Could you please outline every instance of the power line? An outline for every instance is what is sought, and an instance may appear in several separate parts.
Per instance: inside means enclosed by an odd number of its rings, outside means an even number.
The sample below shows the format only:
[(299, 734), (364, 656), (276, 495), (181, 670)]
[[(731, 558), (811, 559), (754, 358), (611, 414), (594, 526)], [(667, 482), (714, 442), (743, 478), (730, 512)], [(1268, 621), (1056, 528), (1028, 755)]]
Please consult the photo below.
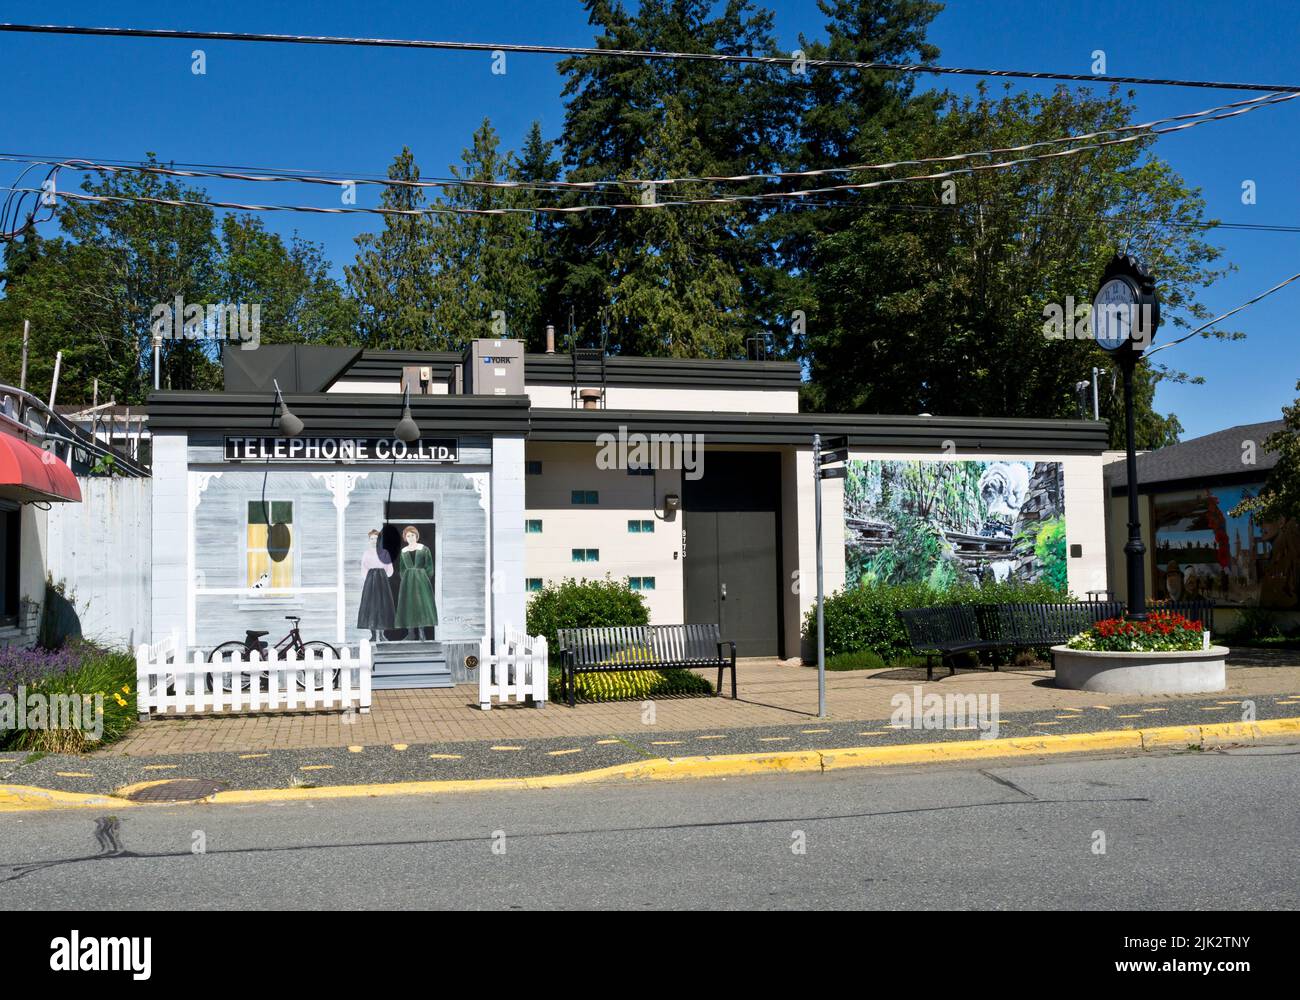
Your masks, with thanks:
[(1168, 123), (1218, 119), (1234, 116), (1218, 112), (1242, 113), (1296, 98), (1299, 94), (1271, 94), (1193, 112), (1164, 117), (1146, 122), (1037, 141), (1021, 145), (882, 163), (862, 163), (821, 169), (760, 172), (731, 175), (703, 175), (668, 178), (631, 178), (584, 181), (489, 181), (455, 177), (423, 180), (384, 178), (373, 175), (350, 178), (292, 168), (251, 168), (216, 165), (173, 164), (169, 167), (158, 164), (104, 161), (81, 157), (38, 159), (20, 154), (0, 154), (0, 161), (37, 162), (97, 172), (133, 171), (168, 176), (222, 179), (256, 182), (294, 182), (333, 186), (372, 185), (413, 189), (460, 187), (492, 189), (590, 191), (609, 186), (671, 185), (681, 183), (739, 183), (760, 180), (783, 180), (896, 169), (901, 167), (965, 161), (974, 158), (1021, 152), (1117, 134), (1148, 132)]
[(1149, 358), (1160, 351), (1179, 344), (1205, 331), (1226, 319), (1271, 295), (1290, 284), (1300, 279), (1300, 271), (1274, 286), (1236, 307), (1218, 316), (1186, 334), (1146, 352), (1145, 357)]
[(198, 40), (375, 47), (612, 58), (636, 58), (655, 61), (683, 61), (796, 68), (873, 70), (905, 73), (1013, 78), (1096, 83), (1184, 87), (1267, 92), (1300, 91), (1300, 85), (1212, 81), (1091, 74), (1078, 74), (944, 66), (922, 63), (893, 63), (835, 59), (813, 59), (802, 56), (765, 56), (736, 53), (659, 51), (594, 47), (309, 35), (20, 24), (0, 24), (0, 31), (63, 35)]
[[(808, 196), (882, 188), (906, 183), (942, 180), (989, 171), (1005, 170), (1030, 163), (1061, 158), (1099, 149), (1141, 141), (1155, 136), (1173, 133), (1252, 112), (1300, 97), (1300, 92), (1276, 96), (1264, 103), (1248, 102), (1234, 110), (1114, 139), (1021, 158), (974, 165), (945, 171), (823, 187), (784, 191), (631, 202), (553, 206), (511, 206), (487, 208), (472, 208), (461, 206), (436, 206), (418, 209), (350, 208), (249, 204), (234, 202), (154, 198), (142, 196), (100, 196), (72, 193), (62, 194), (69, 199), (106, 202), (133, 201), (183, 207), (222, 208), (245, 211), (292, 211), (317, 214), (376, 214), (398, 216), (447, 215), (496, 216), (515, 214), (542, 214), (571, 215), (602, 211), (635, 210), (804, 199)], [(77, 170), (98, 169), (111, 173), (123, 168), (93, 164), (69, 165)], [(239, 178), (250, 181), (273, 181), (279, 178), (248, 175)], [(159, 167), (137, 167), (153, 172), (167, 170)]]

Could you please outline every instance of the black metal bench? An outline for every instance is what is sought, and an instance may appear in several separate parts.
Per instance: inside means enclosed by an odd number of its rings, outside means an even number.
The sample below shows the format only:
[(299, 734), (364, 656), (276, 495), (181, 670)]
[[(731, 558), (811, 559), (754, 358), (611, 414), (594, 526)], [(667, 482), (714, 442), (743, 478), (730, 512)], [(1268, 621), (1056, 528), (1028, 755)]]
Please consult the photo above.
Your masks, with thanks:
[(981, 635), (974, 607), (965, 605), (948, 606), (903, 610), (899, 612), (913, 650), (927, 657), (927, 679), (933, 680), (933, 657), (938, 654), (949, 669), (950, 676), (956, 672), (952, 659), (957, 654), (995, 648), (1000, 644)]
[[(959, 653), (996, 649), (1016, 649), (1050, 647), (1061, 644), (1100, 621), (1124, 616), (1127, 607), (1120, 601), (1083, 601), (1056, 603), (1022, 603), (952, 606), (904, 610), (900, 612), (914, 652), (927, 656), (927, 678), (933, 680), (933, 659), (937, 654), (949, 668), (949, 677), (956, 673), (952, 658)], [(1163, 603), (1148, 610), (1176, 611), (1210, 629), (1213, 610), (1212, 602)]]
[(583, 673), (702, 668), (716, 668), (718, 672), (716, 696), (721, 694), (724, 669), (731, 668), (731, 698), (737, 697), (735, 641), (721, 641), (719, 625), (682, 624), (623, 627), (598, 627), (557, 630), (561, 671), (562, 691), (570, 707), (574, 707), (576, 674)]

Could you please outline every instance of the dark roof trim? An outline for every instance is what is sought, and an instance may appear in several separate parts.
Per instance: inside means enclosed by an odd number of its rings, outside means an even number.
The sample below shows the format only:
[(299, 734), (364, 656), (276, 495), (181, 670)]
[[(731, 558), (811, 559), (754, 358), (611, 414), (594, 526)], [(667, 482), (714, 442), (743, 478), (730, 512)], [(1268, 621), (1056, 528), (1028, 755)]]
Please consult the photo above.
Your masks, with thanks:
[(1101, 454), (1109, 445), (1108, 426), (1105, 422), (881, 415), (790, 414), (604, 410), (600, 411), (532, 409), (530, 441), (590, 441), (602, 433), (616, 433), (621, 425), (630, 432), (702, 434), (706, 444), (810, 445), (813, 433), (847, 435), (851, 447), (943, 451), (947, 441), (959, 452), (1025, 452)]
[[(704, 387), (724, 389), (768, 389), (798, 391), (802, 380), (800, 365), (796, 362), (625, 357), (613, 356), (607, 359), (607, 381), (612, 387)], [(366, 350), (341, 377), (345, 379), (398, 380), (405, 366), (431, 367), (434, 381), (445, 381), (454, 365), (461, 360), (461, 354), (449, 352), (388, 351)], [(534, 385), (570, 385), (572, 381), (572, 363), (568, 355), (527, 354), (525, 358), (525, 382)]]
[[(706, 444), (809, 445), (814, 433), (848, 435), (851, 447), (944, 451), (947, 441), (959, 452), (1102, 453), (1108, 446), (1108, 429), (1104, 422), (913, 416), (602, 410), (530, 409), (527, 396), (411, 396), (412, 415), (428, 433), (526, 434), (537, 441), (593, 441), (601, 433), (616, 433), (623, 426), (630, 432), (702, 434)], [(155, 433), (196, 430), (273, 434), (278, 413), (273, 393), (166, 391), (149, 396), (150, 430)], [(401, 414), (402, 397), (396, 394), (291, 393), (284, 396), (290, 409), (305, 422), (308, 434), (389, 435)]]
[[(149, 427), (152, 433), (184, 431), (214, 431), (253, 434), (274, 434), (278, 411), (273, 393), (251, 393), (168, 391), (149, 395)], [(527, 397), (467, 396), (411, 396), (412, 414), (427, 436), (442, 433), (526, 434), (529, 427), (529, 401)], [(402, 397), (398, 395), (331, 393), (300, 394), (286, 393), (286, 404), (306, 424), (305, 434), (372, 435), (389, 436), (402, 413)]]
[[(1148, 482), (1142, 482), (1139, 475), (1138, 496), (1177, 492), (1191, 491), (1220, 486), (1241, 485), (1254, 483), (1261, 484), (1266, 483), (1270, 476), (1269, 470), (1256, 467), (1249, 471), (1237, 473)], [(1128, 497), (1127, 483), (1110, 486), (1109, 495), (1114, 498)]]

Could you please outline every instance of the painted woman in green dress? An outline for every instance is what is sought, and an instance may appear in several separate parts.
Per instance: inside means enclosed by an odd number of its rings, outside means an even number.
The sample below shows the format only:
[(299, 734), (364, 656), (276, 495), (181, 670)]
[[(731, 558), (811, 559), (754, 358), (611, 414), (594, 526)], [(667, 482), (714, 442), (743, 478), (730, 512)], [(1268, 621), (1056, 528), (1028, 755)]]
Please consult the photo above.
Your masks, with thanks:
[(405, 544), (399, 556), (399, 588), (394, 627), (408, 630), (408, 637), (414, 639), (435, 638), (434, 628), (438, 623), (433, 584), (434, 562), (431, 551), (419, 541), (419, 530), (413, 526), (406, 526), (401, 533)]

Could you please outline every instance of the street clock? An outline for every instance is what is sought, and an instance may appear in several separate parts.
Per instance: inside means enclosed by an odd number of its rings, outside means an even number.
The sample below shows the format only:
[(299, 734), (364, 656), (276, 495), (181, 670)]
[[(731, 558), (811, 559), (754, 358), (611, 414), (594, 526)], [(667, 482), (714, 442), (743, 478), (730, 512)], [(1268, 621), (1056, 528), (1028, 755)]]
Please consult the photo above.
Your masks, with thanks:
[(1159, 302), (1153, 277), (1134, 257), (1117, 254), (1103, 273), (1100, 286), (1093, 300), (1091, 319), (1093, 335), (1100, 347), (1110, 352), (1125, 351), (1139, 355), (1150, 346), (1159, 323)]

